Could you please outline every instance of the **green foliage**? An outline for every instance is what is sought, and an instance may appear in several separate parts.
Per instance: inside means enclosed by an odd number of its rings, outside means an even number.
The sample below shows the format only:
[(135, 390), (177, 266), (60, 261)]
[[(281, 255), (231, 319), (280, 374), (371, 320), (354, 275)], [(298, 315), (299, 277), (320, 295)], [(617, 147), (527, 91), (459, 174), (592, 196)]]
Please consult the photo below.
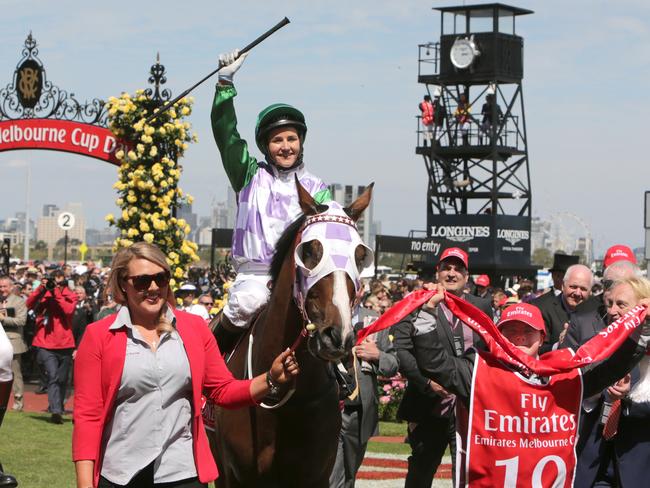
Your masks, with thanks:
[(399, 375), (392, 378), (383, 379), (379, 378), (378, 385), (379, 409), (379, 419), (383, 421), (392, 422), (397, 421), (397, 411), (405, 390), (405, 380)]
[(551, 251), (545, 248), (538, 248), (533, 251), (531, 260), (532, 264), (540, 266), (547, 268), (551, 267), (553, 263), (553, 255)]

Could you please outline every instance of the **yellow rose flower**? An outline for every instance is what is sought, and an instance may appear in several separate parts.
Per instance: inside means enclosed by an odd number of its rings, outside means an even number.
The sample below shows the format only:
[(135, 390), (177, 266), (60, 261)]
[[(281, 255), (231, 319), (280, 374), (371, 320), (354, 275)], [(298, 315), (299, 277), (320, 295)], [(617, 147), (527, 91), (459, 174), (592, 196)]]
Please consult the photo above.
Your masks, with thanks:
[(150, 157), (154, 157), (158, 154), (158, 150), (156, 146), (152, 146), (150, 150), (149, 155)]
[(136, 161), (138, 158), (137, 154), (133, 151), (129, 151), (128, 154), (129, 159), (133, 160), (131, 161)]
[(122, 219), (126, 221), (128, 221), (130, 217), (128, 212), (127, 210), (123, 210), (122, 213)]
[(141, 221), (139, 226), (141, 231), (144, 232), (148, 232), (150, 229), (149, 225), (146, 222), (142, 221)]
[(105, 220), (109, 222), (113, 222), (115, 219), (113, 214), (111, 213), (110, 213), (105, 216)]
[(137, 199), (134, 195), (128, 195), (127, 197), (127, 201), (130, 203), (134, 203), (138, 200)]
[(183, 276), (183, 271), (180, 267), (176, 267), (174, 273), (174, 277), (178, 278), (182, 278)]
[(190, 110), (189, 107), (185, 106), (181, 109), (181, 114), (185, 116), (190, 114)]
[(124, 158), (124, 151), (122, 150), (118, 150), (115, 154), (116, 158), (121, 160), (122, 159)]
[(143, 235), (143, 240), (148, 243), (152, 243), (154, 239), (154, 235), (150, 233), (147, 233)]

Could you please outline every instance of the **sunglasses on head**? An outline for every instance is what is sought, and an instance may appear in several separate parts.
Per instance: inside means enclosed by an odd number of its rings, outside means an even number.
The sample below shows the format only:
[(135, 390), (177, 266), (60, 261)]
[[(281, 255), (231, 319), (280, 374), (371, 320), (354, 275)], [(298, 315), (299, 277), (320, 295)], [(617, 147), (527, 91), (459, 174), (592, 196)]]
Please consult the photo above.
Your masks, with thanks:
[(150, 275), (142, 275), (130, 276), (126, 279), (131, 281), (134, 288), (138, 291), (145, 291), (149, 289), (153, 280), (159, 288), (166, 287), (169, 283), (170, 277), (169, 273), (165, 272), (161, 272), (156, 274)]

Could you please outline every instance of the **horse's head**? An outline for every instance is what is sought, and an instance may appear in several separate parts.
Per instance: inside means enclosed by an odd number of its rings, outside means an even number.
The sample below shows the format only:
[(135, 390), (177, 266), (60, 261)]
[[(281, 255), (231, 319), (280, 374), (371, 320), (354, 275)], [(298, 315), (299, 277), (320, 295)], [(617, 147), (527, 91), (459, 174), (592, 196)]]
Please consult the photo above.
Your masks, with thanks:
[(338, 361), (349, 352), (354, 342), (352, 310), (361, 292), (361, 272), (373, 263), (373, 251), (362, 242), (356, 228), (356, 222), (370, 202), (373, 184), (369, 185), (364, 192), (349, 207), (344, 208), (334, 201), (324, 205), (318, 205), (307, 191), (297, 182), (300, 204), (306, 218), (294, 255), (297, 268), (297, 282), (294, 292), (309, 321), (317, 327), (307, 343), (311, 353), (327, 361)]

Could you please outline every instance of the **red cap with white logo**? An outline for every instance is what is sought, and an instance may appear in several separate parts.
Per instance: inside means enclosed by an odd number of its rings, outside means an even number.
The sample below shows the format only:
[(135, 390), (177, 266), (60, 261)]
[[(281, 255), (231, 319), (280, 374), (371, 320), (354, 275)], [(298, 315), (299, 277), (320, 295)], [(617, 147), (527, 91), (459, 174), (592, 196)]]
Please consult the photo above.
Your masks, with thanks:
[(522, 302), (508, 307), (503, 311), (500, 319), (497, 325), (499, 329), (505, 324), (511, 322), (522, 322), (539, 331), (546, 335), (545, 323), (540, 311), (536, 306)]
[(490, 284), (490, 280), (488, 276), (486, 275), (480, 275), (475, 279), (475, 284), (479, 286), (488, 287)]
[(627, 261), (634, 264), (637, 264), (636, 258), (634, 254), (630, 248), (624, 245), (613, 245), (606, 251), (603, 262), (604, 268), (608, 267), (612, 264), (619, 261)]
[(453, 248), (448, 248), (443, 251), (439, 260), (439, 264), (444, 260), (448, 258), (452, 258), (453, 257), (461, 260), (466, 268), (468, 268), (468, 254), (463, 250), (457, 247), (451, 247)]

